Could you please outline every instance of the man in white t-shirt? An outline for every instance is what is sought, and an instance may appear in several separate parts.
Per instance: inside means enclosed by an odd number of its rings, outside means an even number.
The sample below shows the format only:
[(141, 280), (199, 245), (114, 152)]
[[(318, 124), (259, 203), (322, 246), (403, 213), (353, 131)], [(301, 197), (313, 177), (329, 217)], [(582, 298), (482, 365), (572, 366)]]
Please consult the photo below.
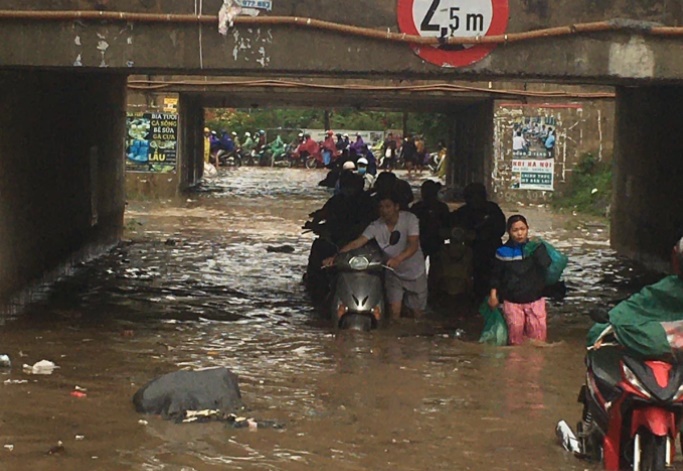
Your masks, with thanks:
[[(410, 309), (415, 317), (421, 317), (426, 306), (428, 291), (424, 256), (419, 245), (419, 221), (415, 215), (406, 211), (401, 211), (397, 198), (393, 195), (385, 195), (380, 198), (379, 207), (380, 218), (370, 224), (360, 236), (340, 249), (341, 254), (361, 247), (374, 238), (385, 255), (389, 258), (385, 265), (390, 268), (385, 272), (385, 288), (389, 308), (388, 313), (390, 318), (396, 319), (400, 317), (403, 304)], [(324, 265), (331, 266), (334, 262), (334, 256), (324, 260)]]

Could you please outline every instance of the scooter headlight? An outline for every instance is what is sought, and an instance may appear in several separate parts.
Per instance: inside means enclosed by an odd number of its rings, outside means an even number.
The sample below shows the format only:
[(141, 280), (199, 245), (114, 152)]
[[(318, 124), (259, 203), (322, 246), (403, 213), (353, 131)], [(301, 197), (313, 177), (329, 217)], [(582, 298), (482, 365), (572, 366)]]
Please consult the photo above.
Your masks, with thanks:
[(650, 399), (652, 398), (650, 393), (643, 385), (637, 377), (626, 365), (622, 363), (622, 371), (627, 382), (633, 386), (637, 390), (646, 397)]
[(351, 269), (356, 270), (362, 271), (367, 269), (369, 265), (369, 261), (366, 257), (362, 256), (353, 256), (349, 261), (349, 265)]

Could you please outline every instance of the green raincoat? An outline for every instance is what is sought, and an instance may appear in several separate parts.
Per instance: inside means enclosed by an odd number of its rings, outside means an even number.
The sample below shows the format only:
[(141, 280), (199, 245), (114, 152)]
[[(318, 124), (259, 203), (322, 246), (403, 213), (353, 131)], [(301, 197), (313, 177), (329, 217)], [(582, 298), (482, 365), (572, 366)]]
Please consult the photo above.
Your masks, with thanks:
[(665, 278), (653, 285), (645, 287), (638, 293), (620, 303), (609, 312), (610, 324), (595, 324), (589, 331), (587, 341), (589, 346), (593, 345), (607, 327), (612, 326), (618, 341), (633, 353), (642, 357), (653, 358), (668, 356), (672, 354), (683, 355), (683, 281), (678, 276), (674, 275)]

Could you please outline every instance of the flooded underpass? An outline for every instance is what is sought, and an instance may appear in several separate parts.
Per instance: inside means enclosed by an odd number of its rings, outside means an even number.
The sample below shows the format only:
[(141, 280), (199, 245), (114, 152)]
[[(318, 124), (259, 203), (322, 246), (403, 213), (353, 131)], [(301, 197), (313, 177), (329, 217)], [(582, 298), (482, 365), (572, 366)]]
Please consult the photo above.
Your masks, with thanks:
[[(338, 470), (422, 470), (426, 469), (519, 470), (571, 470), (600, 469), (565, 453), (554, 438), (554, 427), (561, 417), (574, 424), (581, 414), (576, 399), (583, 377), (583, 339), (590, 322), (584, 314), (594, 306), (610, 306), (655, 278), (616, 256), (608, 246), (608, 229), (603, 223), (575, 216), (554, 215), (545, 208), (504, 207), (505, 212), (522, 211), (528, 217), (532, 232), (550, 240), (571, 257), (565, 276), (569, 290), (565, 300), (550, 302), (549, 347), (493, 348), (477, 344), (479, 321), (435, 311), (422, 321), (406, 320), (369, 334), (335, 333), (329, 322), (319, 316), (307, 299), (301, 281), (312, 237), (300, 230), (309, 213), (321, 206), (330, 194), (315, 184), (325, 175), (319, 171), (243, 168), (220, 173), (211, 183), (181, 199), (157, 202), (130, 202), (126, 216), (127, 240), (107, 255), (81, 267), (18, 317), (7, 319), (0, 328), (0, 353), (10, 354), (14, 367), (0, 373), (0, 459), (2, 470), (68, 470), (199, 470), (222, 469), (269, 470), (333, 469)], [(217, 423), (179, 425), (135, 412), (130, 398), (139, 387), (154, 377), (177, 369), (226, 366), (239, 375), (243, 398), (252, 416), (285, 423), (285, 429), (239, 430)], [(25, 375), (20, 367), (43, 359), (54, 361), (60, 368), (48, 376)], [(292, 254), (268, 252), (268, 247), (293, 246)], [(85, 398), (71, 395), (76, 387), (87, 389)], [(462, 339), (452, 334), (460, 327), (466, 331)], [(48, 453), (61, 440), (63, 447)]]

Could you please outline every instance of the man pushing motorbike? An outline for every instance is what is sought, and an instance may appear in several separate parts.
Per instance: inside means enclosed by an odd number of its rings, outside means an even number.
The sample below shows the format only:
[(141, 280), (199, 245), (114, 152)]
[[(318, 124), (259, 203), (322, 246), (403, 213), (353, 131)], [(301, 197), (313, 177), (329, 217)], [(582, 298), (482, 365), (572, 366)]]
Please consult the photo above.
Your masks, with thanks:
[[(414, 214), (400, 209), (400, 198), (392, 192), (380, 195), (379, 208), (380, 218), (371, 223), (359, 237), (342, 247), (338, 253), (345, 253), (362, 247), (374, 238), (387, 259), (386, 263), (385, 284), (386, 297), (389, 304), (389, 318), (396, 319), (400, 318), (403, 304), (417, 318), (421, 317), (427, 302), (427, 282), (424, 256), (419, 245), (419, 221)], [(332, 266), (335, 260), (335, 256), (324, 259), (323, 266)]]

